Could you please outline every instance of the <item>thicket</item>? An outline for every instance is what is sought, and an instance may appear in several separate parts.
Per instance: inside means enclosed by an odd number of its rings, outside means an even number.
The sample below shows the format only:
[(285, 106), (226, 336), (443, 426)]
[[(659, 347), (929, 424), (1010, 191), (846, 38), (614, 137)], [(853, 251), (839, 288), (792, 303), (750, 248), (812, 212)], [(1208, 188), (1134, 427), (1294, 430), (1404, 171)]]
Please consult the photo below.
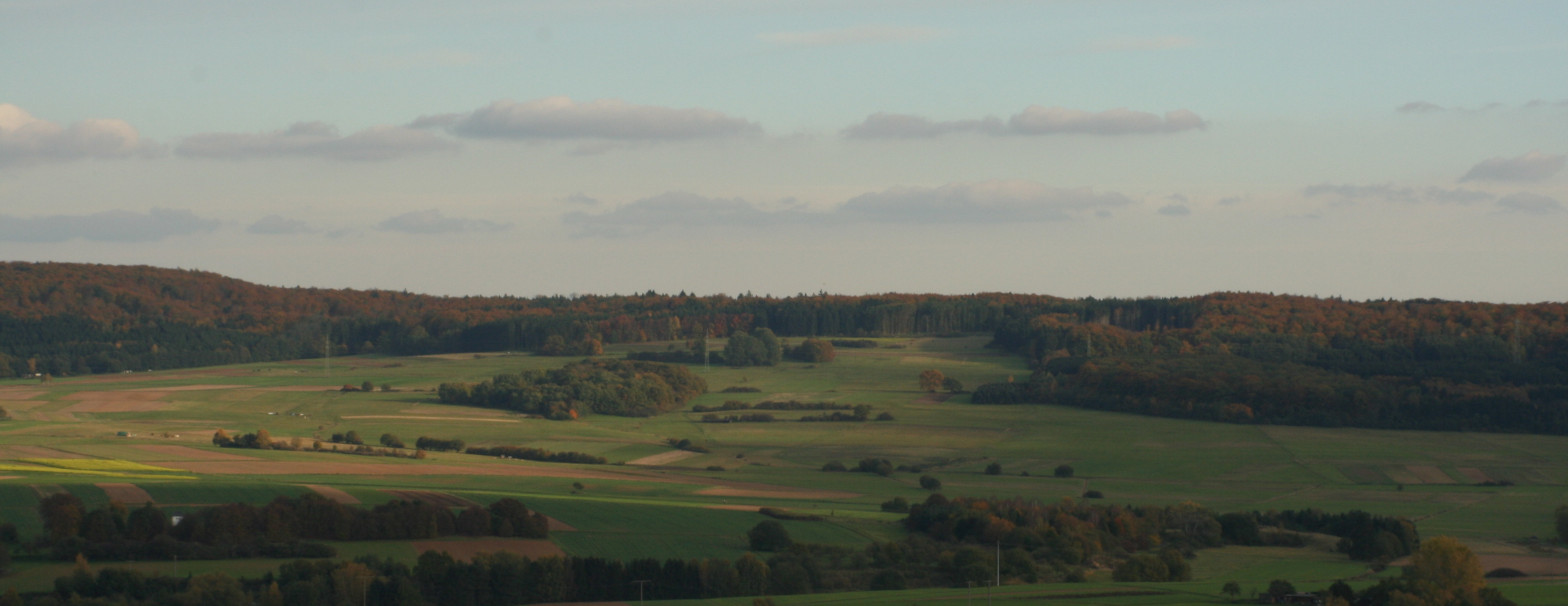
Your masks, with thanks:
[(583, 360), (555, 370), (533, 370), (515, 374), (502, 374), (478, 384), (442, 383), (437, 390), (441, 403), (504, 409), (559, 420), (572, 419), (586, 412), (622, 416), (646, 417), (682, 407), (694, 397), (707, 391), (706, 382), (683, 366), (631, 360)]
[(544, 462), (559, 463), (604, 464), (608, 462), (604, 457), (573, 451), (554, 452), (544, 449), (527, 447), (505, 446), (495, 446), (491, 447), (468, 447), (464, 452), (471, 454)]

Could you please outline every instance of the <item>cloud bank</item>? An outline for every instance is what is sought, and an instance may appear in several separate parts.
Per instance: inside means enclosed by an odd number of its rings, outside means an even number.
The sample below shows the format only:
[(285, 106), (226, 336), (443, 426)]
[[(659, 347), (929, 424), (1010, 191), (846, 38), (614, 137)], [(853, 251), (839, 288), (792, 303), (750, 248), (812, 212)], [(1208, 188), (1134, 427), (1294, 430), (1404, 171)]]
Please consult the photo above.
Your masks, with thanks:
[(1357, 201), (1366, 200), (1407, 203), (1429, 203), (1470, 204), (1494, 200), (1495, 196), (1489, 193), (1461, 188), (1426, 187), (1421, 189), (1384, 184), (1357, 185), (1324, 183), (1306, 187), (1301, 192), (1308, 197), (1336, 197), (1346, 201)]
[(1500, 198), (1497, 202), (1498, 212), (1537, 215), (1550, 215), (1564, 212), (1563, 205), (1551, 197), (1529, 193), (1516, 193)]
[(501, 100), (468, 113), (422, 116), (409, 125), (415, 128), (443, 127), (459, 137), (498, 139), (596, 139), (652, 141), (726, 137), (761, 134), (761, 128), (754, 123), (713, 110), (694, 108), (682, 109), (630, 104), (616, 99), (602, 99), (581, 104), (563, 95), (524, 102)]
[(102, 159), (119, 158), (156, 153), (157, 147), (142, 141), (137, 130), (125, 121), (116, 119), (87, 119), (65, 126), (37, 118), (14, 104), (0, 104), (0, 167), (39, 162), (55, 162), (94, 158)]
[(573, 212), (563, 216), (563, 222), (576, 229), (576, 235), (613, 237), (639, 234), (666, 227), (763, 227), (787, 225), (893, 224), (916, 225), (981, 224), (1066, 221), (1131, 205), (1133, 201), (1120, 193), (1097, 193), (1087, 188), (1055, 188), (1029, 181), (990, 181), (971, 183), (956, 183), (935, 187), (904, 186), (858, 195), (829, 211), (810, 212), (792, 208), (768, 211), (738, 198), (710, 198), (686, 192), (672, 192), (646, 198), (600, 213)]
[(430, 132), (401, 126), (377, 126), (345, 136), (340, 135), (334, 126), (320, 122), (299, 122), (284, 130), (261, 133), (203, 133), (186, 138), (174, 149), (178, 155), (189, 157), (235, 160), (282, 157), (317, 157), (348, 161), (382, 161), (410, 155), (455, 149), (456, 143)]
[(295, 219), (288, 219), (278, 215), (269, 215), (253, 223), (246, 228), (246, 233), (261, 235), (294, 235), (316, 233), (305, 222)]
[(213, 231), (218, 227), (220, 221), (200, 218), (190, 211), (155, 208), (146, 213), (118, 210), (82, 215), (56, 215), (32, 218), (0, 215), (0, 241), (36, 243), (62, 242), (77, 239), (102, 242), (147, 242)]
[(1545, 154), (1538, 151), (1532, 151), (1522, 156), (1511, 158), (1496, 157), (1485, 160), (1472, 167), (1465, 175), (1460, 178), (1460, 182), (1473, 181), (1538, 181), (1551, 177), (1561, 170), (1568, 161), (1568, 156)]
[(509, 229), (511, 224), (501, 224), (485, 220), (446, 217), (438, 210), (408, 212), (385, 220), (375, 226), (377, 230), (382, 231), (424, 235), (475, 232), (491, 232)]
[(1034, 136), (1068, 134), (1101, 135), (1105, 136), (1163, 134), (1207, 129), (1207, 122), (1193, 111), (1182, 109), (1167, 112), (1163, 116), (1122, 108), (1093, 112), (1060, 107), (1033, 105), (1003, 121), (995, 117), (987, 117), (975, 120), (933, 121), (921, 116), (880, 112), (868, 116), (862, 123), (843, 128), (840, 135), (850, 138), (871, 139), (925, 138), (960, 132), (971, 132), (989, 135), (1015, 135)]

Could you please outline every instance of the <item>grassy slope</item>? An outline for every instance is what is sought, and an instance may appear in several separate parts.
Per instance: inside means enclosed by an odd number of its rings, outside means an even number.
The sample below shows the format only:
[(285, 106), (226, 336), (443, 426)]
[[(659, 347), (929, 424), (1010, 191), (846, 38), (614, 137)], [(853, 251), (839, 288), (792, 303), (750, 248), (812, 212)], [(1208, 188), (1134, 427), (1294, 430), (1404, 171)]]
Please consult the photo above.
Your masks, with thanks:
[[(949, 495), (1016, 496), (1048, 500), (1075, 497), (1087, 488), (1103, 491), (1111, 503), (1163, 503), (1192, 500), (1219, 511), (1316, 507), (1334, 512), (1356, 508), (1416, 518), (1422, 533), (1459, 535), (1479, 550), (1509, 550), (1500, 540), (1551, 534), (1551, 508), (1568, 500), (1568, 438), (1229, 425), (1112, 414), (1049, 406), (976, 406), (961, 395), (942, 402), (913, 390), (919, 371), (935, 367), (971, 386), (1028, 375), (1019, 360), (981, 348), (984, 338), (884, 341), (902, 349), (841, 350), (837, 362), (812, 366), (790, 362), (771, 369), (707, 369), (711, 391), (695, 403), (715, 405), (727, 400), (798, 399), (872, 405), (897, 417), (890, 423), (701, 424), (696, 413), (675, 413), (644, 419), (591, 416), (569, 424), (436, 404), (431, 389), (444, 380), (478, 381), (500, 372), (559, 366), (570, 359), (509, 355), (334, 359), (330, 376), (322, 360), (57, 380), (50, 384), (0, 382), (0, 388), (45, 389), (37, 398), (1, 403), (19, 419), (0, 424), (0, 444), (48, 447), (82, 455), (166, 466), (185, 458), (136, 446), (180, 444), (215, 452), (206, 441), (216, 427), (248, 432), (264, 427), (276, 437), (321, 438), (353, 428), (370, 442), (388, 431), (411, 443), (417, 436), (461, 437), (471, 444), (508, 444), (595, 453), (620, 462), (666, 451), (664, 437), (687, 437), (714, 450), (652, 471), (630, 466), (584, 466), (580, 469), (641, 472), (631, 479), (410, 475), (203, 475), (200, 481), (100, 478), (39, 472), (3, 472), (21, 478), (0, 481), (0, 513), (30, 535), (40, 530), (31, 510), (38, 487), (64, 487), (94, 505), (107, 499), (91, 482), (135, 481), (161, 503), (258, 502), (303, 491), (301, 484), (336, 485), (371, 505), (391, 498), (382, 488), (442, 490), (482, 503), (512, 495), (580, 529), (555, 538), (570, 553), (616, 557), (735, 557), (746, 547), (740, 534), (761, 516), (705, 506), (780, 506), (832, 515), (832, 523), (791, 523), (791, 530), (802, 539), (849, 544), (900, 535), (893, 516), (879, 513), (877, 504), (894, 496), (923, 499), (914, 473), (889, 477), (817, 471), (823, 463), (881, 456), (900, 464), (929, 464)], [(1206, 553), (1194, 563), (1202, 582), (1288, 578), (1315, 586), (1365, 569), (1336, 555), (1308, 550), (1254, 553), (1232, 549)], [(433, 463), (483, 467), (524, 464), (441, 452), (425, 462), (311, 453), (223, 450), (263, 460), (415, 466)], [(241, 384), (247, 388), (170, 391), (156, 397), (168, 406), (141, 412), (83, 412), (78, 403), (104, 391), (192, 386)], [(799, 499), (701, 494), (711, 479), (856, 493), (858, 497)], [(345, 394), (327, 388), (366, 381), (394, 385), (398, 392)], [(1518, 483), (1508, 489), (1468, 486), (1464, 468)], [(1453, 483), (1413, 484), (1411, 466), (1435, 468)], [(1077, 470), (1074, 479), (1050, 478), (1052, 468), (1066, 462)], [(729, 385), (760, 388), (757, 394), (719, 394)], [(0, 464), (37, 456), (0, 450)], [(1004, 467), (1001, 476), (981, 473), (993, 460)], [(1150, 597), (1078, 603), (1137, 603)], [(267, 390), (320, 385), (321, 391)], [(780, 420), (806, 413), (773, 412)]]

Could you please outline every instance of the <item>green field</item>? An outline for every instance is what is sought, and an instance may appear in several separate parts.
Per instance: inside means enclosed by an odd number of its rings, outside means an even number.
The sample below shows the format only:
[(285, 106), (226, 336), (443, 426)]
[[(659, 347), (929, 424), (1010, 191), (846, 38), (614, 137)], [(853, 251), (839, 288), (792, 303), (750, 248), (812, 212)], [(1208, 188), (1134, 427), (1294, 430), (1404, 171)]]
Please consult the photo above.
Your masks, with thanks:
[[(780, 422), (761, 424), (705, 424), (688, 411), (647, 418), (591, 416), (567, 423), (436, 403), (434, 388), (443, 381), (481, 381), (501, 372), (557, 367), (573, 359), (513, 354), (340, 358), (319, 360), (32, 381), (0, 380), (0, 404), (13, 416), (0, 424), (0, 511), (26, 538), (42, 532), (34, 509), (41, 494), (67, 489), (94, 507), (109, 501), (103, 484), (132, 484), (169, 509), (237, 501), (258, 504), (328, 485), (371, 505), (397, 498), (387, 490), (435, 491), (484, 504), (510, 495), (576, 529), (551, 535), (567, 553), (614, 558), (735, 557), (746, 551), (744, 532), (765, 517), (743, 508), (775, 507), (825, 516), (824, 522), (786, 522), (796, 540), (851, 545), (902, 537), (897, 515), (881, 513), (878, 504), (896, 496), (922, 501), (917, 473), (873, 474), (822, 472), (823, 463), (876, 457), (927, 468), (949, 496), (1012, 497), (1056, 501), (1098, 489), (1110, 504), (1168, 504), (1190, 500), (1220, 512), (1317, 508), (1332, 512), (1357, 509), (1412, 518), (1424, 536), (1452, 534), (1487, 557), (1568, 558), (1561, 550), (1528, 551), (1517, 540), (1553, 535), (1552, 509), (1568, 501), (1568, 437), (1214, 424), (1043, 406), (979, 406), (963, 395), (932, 397), (916, 389), (918, 372), (934, 367), (970, 386), (1029, 377), (1021, 359), (984, 348), (986, 337), (941, 339), (883, 339), (879, 349), (843, 349), (835, 362), (812, 365), (790, 362), (771, 368), (696, 368), (711, 389), (693, 403), (716, 406), (727, 400), (793, 399), (870, 405), (896, 420), (859, 423), (797, 423), (803, 412), (770, 411)], [(1081, 584), (1002, 588), (1010, 604), (1213, 604), (1223, 581), (1235, 580), (1251, 591), (1278, 577), (1315, 590), (1341, 578), (1373, 583), (1366, 566), (1320, 546), (1298, 549), (1230, 547), (1198, 553), (1192, 583), (1145, 585)], [(209, 440), (219, 427), (233, 434), (266, 429), (276, 441), (298, 438), (304, 446), (353, 429), (372, 445), (379, 436), (461, 438), (471, 445), (512, 445), (604, 455), (611, 465), (542, 464), (439, 452), (422, 461), (331, 453), (217, 449)], [(776, 597), (781, 604), (901, 604), (968, 599), (962, 590)], [(0, 587), (47, 587), (47, 577), (70, 566), (19, 562), (19, 572), (0, 580)], [(1520, 604), (1539, 604), (1559, 586), (1536, 580), (1501, 585)], [(712, 451), (638, 465), (637, 459), (671, 452), (665, 439), (688, 438)], [(181, 563), (180, 572), (226, 569), (250, 573), (276, 564), (250, 561)], [(335, 388), (366, 381), (393, 386), (391, 392), (345, 393)], [(1076, 470), (1075, 478), (1052, 478), (1052, 469), (1066, 463)], [(757, 388), (759, 393), (720, 393), (732, 385)], [(379, 549), (375, 552), (413, 558), (413, 550)], [(1513, 482), (1508, 486), (1478, 486), (1481, 479)], [(1003, 468), (998, 476), (983, 473), (993, 461)]]

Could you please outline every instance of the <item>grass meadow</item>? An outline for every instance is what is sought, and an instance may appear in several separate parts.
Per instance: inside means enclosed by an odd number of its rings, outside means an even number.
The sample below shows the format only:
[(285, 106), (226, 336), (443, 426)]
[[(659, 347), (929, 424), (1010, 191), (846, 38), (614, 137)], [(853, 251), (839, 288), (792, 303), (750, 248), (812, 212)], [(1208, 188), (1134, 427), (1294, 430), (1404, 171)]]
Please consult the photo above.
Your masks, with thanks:
[[(852, 545), (900, 538), (897, 515), (880, 512), (879, 503), (895, 497), (921, 501), (920, 473), (871, 474), (821, 471), (823, 464), (875, 457), (918, 467), (941, 480), (943, 494), (1058, 501), (1098, 489), (1113, 504), (1161, 504), (1192, 501), (1218, 511), (1318, 508), (1333, 512), (1357, 509), (1412, 518), (1424, 536), (1455, 535), (1483, 555), (1566, 558), (1561, 551), (1528, 551), (1521, 540), (1553, 535), (1552, 509), (1568, 500), (1568, 437), (1217, 424), (1135, 416), (1051, 406), (980, 406), (964, 395), (926, 394), (917, 390), (917, 374), (933, 367), (971, 387), (987, 382), (1028, 379), (1021, 359), (984, 348), (985, 336), (937, 339), (882, 339), (877, 349), (841, 349), (835, 362), (811, 365), (788, 361), (773, 368), (696, 368), (711, 388), (693, 404), (792, 399), (869, 405), (894, 421), (854, 423), (794, 423), (805, 412), (771, 411), (779, 422), (760, 424), (705, 424), (696, 413), (676, 412), (650, 418), (588, 416), (573, 422), (553, 422), (499, 411), (439, 405), (433, 391), (443, 381), (481, 381), (499, 373), (560, 366), (573, 359), (494, 353), (397, 358), (369, 356), (34, 381), (0, 380), (0, 404), (13, 418), (0, 423), (0, 514), (26, 537), (42, 532), (34, 507), (44, 494), (69, 490), (93, 507), (109, 502), (102, 485), (132, 483), (169, 510), (238, 501), (258, 504), (328, 485), (370, 506), (397, 498), (391, 490), (440, 492), (481, 504), (512, 496), (576, 529), (551, 536), (566, 553), (614, 558), (736, 557), (746, 551), (744, 532), (762, 519), (758, 506), (824, 515), (824, 522), (785, 522), (796, 540)], [(1010, 604), (1215, 604), (1225, 580), (1258, 590), (1277, 577), (1314, 590), (1339, 579), (1375, 582), (1367, 567), (1318, 546), (1299, 549), (1226, 547), (1198, 554), (1193, 583), (1151, 585), (1098, 583), (1009, 587), (993, 590)], [(589, 453), (609, 458), (610, 465), (543, 464), (439, 452), (421, 461), (310, 451), (313, 444), (351, 429), (372, 445), (386, 432), (412, 444), (417, 437), (461, 438), (471, 445), (510, 445)], [(979, 589), (776, 597), (777, 604), (902, 604), (981, 599)], [(275, 440), (297, 440), (306, 451), (218, 450), (209, 439), (219, 427), (233, 434), (266, 429)], [(42, 588), (70, 565), (22, 560), (0, 587)], [(1520, 604), (1542, 604), (1565, 588), (1557, 581), (1529, 580), (1502, 585)], [(215, 570), (258, 575), (276, 561), (179, 562), (179, 574)], [(636, 460), (669, 452), (666, 438), (687, 438), (711, 451), (646, 466)], [(343, 556), (372, 553), (414, 559), (412, 546), (342, 544)], [(368, 381), (391, 391), (343, 392), (338, 388)], [(1073, 478), (1053, 478), (1053, 468), (1072, 465)], [(138, 563), (138, 567), (168, 572), (172, 563)], [(728, 387), (756, 388), (757, 393), (722, 393)], [(1509, 481), (1510, 486), (1480, 486), (1482, 480)], [(750, 604), (737, 598), (712, 604)], [(1001, 474), (983, 473), (994, 462)]]

